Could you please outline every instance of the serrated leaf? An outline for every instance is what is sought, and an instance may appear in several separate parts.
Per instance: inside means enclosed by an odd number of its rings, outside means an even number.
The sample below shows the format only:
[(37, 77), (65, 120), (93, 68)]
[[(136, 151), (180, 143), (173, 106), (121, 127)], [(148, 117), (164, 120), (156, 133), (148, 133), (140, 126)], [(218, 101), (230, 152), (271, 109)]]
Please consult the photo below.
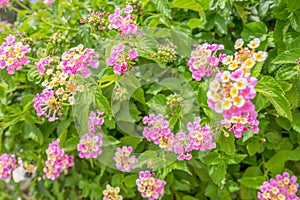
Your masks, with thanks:
[(109, 116), (110, 119), (112, 116), (112, 112), (109, 101), (107, 99), (102, 93), (100, 90), (97, 90), (95, 93), (95, 108), (100, 110), (102, 111)]
[(218, 143), (220, 146), (220, 148), (228, 154), (234, 154), (235, 148), (234, 140), (235, 141), (233, 134), (229, 134), (229, 137), (225, 137), (225, 135), (221, 133), (218, 139)]
[(265, 167), (269, 170), (268, 171), (272, 172), (272, 174), (276, 174), (281, 172), (283, 167), (284, 167), (285, 162), (288, 160), (291, 155), (292, 151), (288, 150), (281, 150), (277, 152), (276, 152), (274, 156), (265, 163)]
[(136, 181), (138, 178), (138, 174), (131, 174), (133, 175), (129, 175), (124, 178), (124, 182), (126, 187), (129, 188), (135, 188), (136, 186)]
[(159, 12), (163, 15), (169, 18), (170, 19), (172, 19), (171, 13), (171, 9), (169, 8), (169, 4), (167, 0), (151, 0), (154, 4)]
[(222, 185), (222, 181), (226, 179), (225, 178), (227, 167), (225, 164), (220, 164), (218, 165), (212, 165), (208, 166), (208, 171), (209, 175), (214, 183), (220, 187)]
[(142, 141), (142, 138), (131, 136), (125, 136), (121, 138), (120, 141), (123, 147), (124, 146), (132, 146), (134, 150), (136, 148), (138, 144)]
[(248, 188), (257, 189), (259, 189), (262, 184), (265, 180), (264, 176), (256, 176), (254, 177), (244, 177), (239, 180), (239, 182), (243, 185)]
[(132, 94), (132, 97), (137, 101), (143, 104), (145, 103), (144, 90), (141, 88), (136, 89)]
[(237, 154), (231, 155), (225, 154), (224, 156), (224, 160), (227, 165), (234, 164), (238, 164), (248, 156), (245, 154)]
[(171, 5), (171, 8), (179, 8), (193, 10), (198, 12), (201, 18), (203, 18), (205, 21), (205, 15), (204, 10), (201, 4), (199, 3), (195, 0), (188, 0), (190, 1), (182, 0), (174, 0)]
[(139, 156), (137, 165), (135, 166), (137, 167), (141, 167), (146, 164), (148, 164), (146, 163), (150, 160), (153, 160), (154, 162), (158, 160), (157, 153), (155, 151), (151, 150), (148, 150), (144, 152)]
[(199, 19), (200, 18), (191, 18), (188, 23), (188, 25), (191, 29), (198, 28), (202, 28), (204, 25), (204, 21)]
[(183, 161), (176, 161), (167, 166), (168, 170), (170, 170), (171, 171), (177, 169), (175, 170), (180, 170), (185, 172), (191, 175), (192, 175), (192, 174), (188, 168), (185, 162)]
[(293, 121), (291, 123), (293, 129), (299, 133), (300, 133), (300, 113), (296, 113), (298, 114), (293, 115)]
[(166, 96), (162, 94), (159, 94), (155, 96), (146, 103), (150, 108), (150, 109), (154, 109), (154, 110), (159, 112), (160, 113), (165, 113), (165, 107), (164, 107), (166, 104)]
[(42, 133), (41, 132), (35, 125), (28, 122), (25, 122), (24, 129), (24, 138), (27, 139), (31, 139), (37, 142), (41, 145), (43, 144), (44, 138)]
[(284, 117), (292, 121), (292, 115), (289, 101), (286, 99), (285, 94), (281, 87), (278, 84), (274, 78), (268, 76), (264, 76), (259, 80), (257, 85), (255, 89), (256, 89), (256, 91), (267, 97), (274, 107), (280, 116)]
[(281, 127), (284, 128), (284, 129), (289, 131), (291, 127), (291, 125), (289, 121), (290, 120), (284, 119), (286, 118), (278, 117), (280, 118), (275, 118), (276, 123)]
[(299, 58), (300, 52), (300, 48), (296, 48), (298, 49), (289, 50), (285, 51), (276, 57), (272, 62), (272, 63), (277, 64), (296, 64), (296, 60)]
[(247, 149), (250, 156), (252, 156), (258, 152), (261, 152), (264, 148), (260, 141), (255, 138), (253, 139), (251, 139), (246, 146)]
[(222, 160), (220, 156), (217, 152), (213, 151), (209, 153), (205, 156), (206, 157), (201, 158), (201, 160), (204, 164), (211, 165), (215, 165), (222, 164), (224, 163), (223, 158)]
[(296, 147), (298, 148), (294, 149), (290, 155), (289, 160), (294, 161), (300, 161), (300, 147)]
[(291, 21), (291, 25), (294, 30), (298, 32), (300, 32), (300, 10), (296, 10), (292, 15), (290, 21)]
[(267, 30), (268, 30), (266, 25), (262, 22), (253, 22), (246, 24), (246, 25), (244, 29), (241, 34), (242, 37), (245, 38), (255, 37), (259, 37), (259, 38), (266, 34), (267, 34)]

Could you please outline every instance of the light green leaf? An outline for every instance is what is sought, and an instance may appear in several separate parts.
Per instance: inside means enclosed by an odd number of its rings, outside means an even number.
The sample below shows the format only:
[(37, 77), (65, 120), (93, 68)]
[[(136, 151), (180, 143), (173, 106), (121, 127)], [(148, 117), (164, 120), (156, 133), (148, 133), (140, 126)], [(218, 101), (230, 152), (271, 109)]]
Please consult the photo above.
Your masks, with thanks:
[(191, 18), (188, 23), (188, 25), (191, 29), (198, 28), (202, 28), (204, 25), (204, 21), (199, 19), (200, 18)]
[(24, 129), (24, 138), (27, 139), (31, 139), (37, 142), (41, 145), (43, 144), (44, 139), (43, 135), (39, 129), (33, 124), (28, 122), (25, 122)]
[(112, 112), (109, 101), (107, 99), (102, 93), (102, 91), (98, 90), (95, 93), (95, 108), (100, 110), (102, 111), (109, 116), (110, 119), (112, 116)]
[(285, 94), (281, 87), (279, 85), (274, 78), (268, 76), (264, 76), (259, 80), (257, 85), (255, 89), (256, 89), (256, 91), (267, 97), (270, 102), (271, 102), (278, 113), (279, 115), (284, 117), (292, 121), (292, 114), (290, 108), (290, 104), (288, 100), (286, 99)]
[(171, 8), (179, 8), (193, 10), (198, 12), (201, 18), (205, 19), (205, 15), (202, 5), (195, 0), (188, 0), (190, 1), (182, 0), (174, 0), (171, 5)]
[(296, 147), (298, 148), (294, 149), (290, 155), (289, 160), (296, 161), (300, 161), (300, 147)]
[(272, 62), (272, 63), (277, 64), (287, 64), (291, 63), (292, 64), (296, 64), (296, 60), (299, 58), (300, 52), (300, 48), (296, 48), (298, 49), (288, 50), (286, 51), (277, 56)]
[(299, 133), (300, 133), (300, 113), (296, 113), (298, 114), (293, 115), (293, 121), (291, 123), (293, 129)]
[(272, 172), (272, 174), (276, 174), (281, 172), (283, 167), (284, 167), (285, 162), (288, 160), (291, 155), (292, 151), (288, 150), (281, 150), (277, 152), (276, 152), (274, 156), (265, 163), (265, 167), (269, 170), (268, 171)]
[(229, 134), (229, 137), (225, 137), (225, 135), (221, 133), (218, 139), (218, 143), (220, 146), (220, 148), (228, 154), (234, 154), (235, 150), (235, 146), (234, 142), (235, 140), (233, 134)]
[(300, 32), (300, 10), (298, 10), (294, 12), (291, 17), (291, 25), (294, 30), (298, 32)]
[(171, 9), (169, 8), (169, 4), (167, 0), (151, 0), (154, 4), (159, 12), (170, 19), (172, 19), (171, 13)]
[(242, 37), (245, 38), (255, 37), (259, 37), (259, 38), (266, 34), (268, 30), (266, 25), (262, 22), (252, 22), (247, 24), (241, 34)]
[(240, 183), (246, 187), (255, 189), (259, 189), (262, 184), (265, 180), (264, 176), (256, 176), (254, 177), (244, 177), (238, 181), (240, 182)]
[(222, 185), (222, 181), (226, 179), (225, 178), (227, 167), (225, 164), (221, 164), (217, 165), (212, 165), (208, 166), (208, 171), (209, 175), (212, 179), (213, 182), (220, 187)]
[(124, 178), (124, 182), (126, 187), (129, 188), (135, 188), (136, 186), (136, 181), (138, 178), (138, 174), (131, 174), (133, 175), (129, 175)]

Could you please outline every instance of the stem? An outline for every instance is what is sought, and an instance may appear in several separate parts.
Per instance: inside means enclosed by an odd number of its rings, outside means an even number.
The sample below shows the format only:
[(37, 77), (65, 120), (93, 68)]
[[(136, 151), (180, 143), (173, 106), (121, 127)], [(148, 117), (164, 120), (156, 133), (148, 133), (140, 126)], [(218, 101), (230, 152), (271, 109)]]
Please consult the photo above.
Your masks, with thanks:
[(94, 168), (93, 160), (91, 159), (90, 158), (90, 163), (92, 168)]
[(98, 87), (101, 89), (103, 89), (109, 86), (115, 82), (116, 81), (111, 81), (103, 85), (101, 85)]
[(19, 14), (20, 14), (25, 16), (26, 15), (22, 13), (22, 11), (12, 6), (11, 5), (10, 9), (13, 10)]
[(28, 85), (19, 85), (21, 86), (16, 86), (16, 89), (23, 89), (32, 88), (36, 88), (36, 86)]
[(14, 0), (16, 1), (12, 1), (16, 3), (24, 9), (26, 10), (30, 10), (30, 8), (29, 8), (24, 4), (17, 0)]

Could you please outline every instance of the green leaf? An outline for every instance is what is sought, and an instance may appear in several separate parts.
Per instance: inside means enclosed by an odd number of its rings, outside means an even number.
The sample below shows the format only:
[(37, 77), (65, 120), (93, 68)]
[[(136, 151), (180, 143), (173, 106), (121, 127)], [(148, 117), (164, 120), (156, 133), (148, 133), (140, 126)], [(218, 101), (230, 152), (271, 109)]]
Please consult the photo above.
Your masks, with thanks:
[(261, 94), (259, 92), (254, 99), (253, 102), (255, 106), (255, 110), (258, 112), (264, 108), (265, 108), (265, 107), (268, 103), (269, 102), (267, 98)]
[(95, 93), (95, 108), (98, 109), (99, 109), (109, 116), (110, 119), (112, 116), (112, 112), (109, 101), (107, 99), (102, 93), (100, 90), (97, 90)]
[(222, 185), (222, 181), (226, 179), (225, 178), (227, 167), (225, 164), (220, 164), (218, 165), (212, 165), (208, 166), (208, 171), (209, 175), (214, 183), (220, 187)]
[(294, 12), (291, 17), (291, 25), (294, 30), (298, 32), (300, 32), (300, 10), (298, 10)]
[(167, 166), (168, 170), (169, 171), (176, 170), (180, 170), (185, 172), (191, 175), (192, 175), (192, 174), (188, 168), (185, 162), (183, 161), (176, 161)]
[(268, 132), (266, 135), (267, 140), (271, 143), (273, 144), (277, 144), (279, 143), (281, 139), (281, 135), (277, 132), (275, 131), (271, 131), (273, 132)]
[(146, 151), (142, 153), (139, 157), (138, 162), (136, 166), (137, 167), (141, 167), (146, 164), (148, 164), (146, 163), (150, 160), (154, 161), (154, 162), (158, 160), (157, 153), (155, 151), (151, 150), (146, 150)]
[(130, 136), (125, 136), (121, 138), (120, 141), (123, 147), (124, 146), (132, 146), (134, 150), (137, 146), (143, 139), (138, 137)]
[(221, 157), (217, 152), (213, 151), (212, 151), (208, 153), (205, 157), (201, 158), (201, 161), (206, 164), (209, 165), (214, 165), (223, 164), (224, 162), (221, 158)]
[(172, 19), (171, 13), (171, 9), (169, 8), (169, 4), (167, 0), (151, 0), (154, 4), (159, 12), (170, 19)]
[(221, 133), (218, 139), (218, 143), (223, 151), (224, 151), (228, 154), (234, 154), (235, 150), (235, 146), (234, 142), (235, 140), (233, 134), (229, 134), (229, 137), (225, 137), (225, 135)]
[(136, 89), (133, 93), (132, 96), (136, 101), (137, 101), (143, 104), (145, 103), (144, 90), (141, 88)]
[(263, 176), (263, 174), (259, 167), (253, 166), (252, 167), (248, 167), (243, 174), (242, 178), (239, 181), (240, 183), (246, 187), (250, 188), (259, 189), (259, 188), (265, 180)]
[(281, 172), (283, 167), (284, 167), (285, 162), (288, 160), (291, 155), (292, 151), (288, 150), (281, 150), (277, 152), (276, 152), (274, 156), (265, 163), (265, 167), (269, 170), (268, 171), (272, 172), (272, 174), (276, 174)]
[(263, 35), (267, 34), (267, 32), (268, 30), (266, 25), (262, 22), (252, 22), (247, 24), (241, 34), (242, 37), (245, 38), (257, 37), (261, 38)]
[(293, 129), (299, 133), (300, 133), (300, 113), (296, 113), (298, 114), (293, 115), (293, 121), (291, 123)]
[(259, 189), (262, 184), (265, 180), (264, 176), (256, 176), (254, 177), (244, 177), (238, 181), (240, 182), (240, 183), (246, 187), (255, 189)]
[(300, 48), (296, 48), (298, 49), (288, 50), (286, 51), (277, 56), (272, 62), (272, 63), (277, 64), (296, 64), (296, 60), (299, 58), (300, 52)]
[(263, 146), (261, 141), (260, 141), (256, 138), (252, 138), (254, 139), (251, 139), (248, 143), (246, 147), (250, 156), (253, 156), (254, 154), (262, 152), (264, 150), (264, 146)]
[(129, 175), (124, 178), (124, 181), (126, 188), (135, 188), (136, 186), (136, 181), (138, 178), (138, 174), (131, 174), (133, 175)]
[(190, 1), (182, 0), (174, 0), (171, 5), (171, 8), (177, 8), (193, 10), (198, 12), (201, 17), (205, 19), (205, 14), (204, 14), (202, 5), (195, 0), (188, 0)]
[(275, 118), (276, 123), (281, 127), (284, 128), (284, 129), (289, 131), (291, 127), (291, 125), (289, 121), (290, 120), (284, 119), (286, 118), (278, 117), (280, 118)]
[(224, 160), (227, 165), (234, 164), (238, 164), (248, 156), (245, 154), (235, 154), (231, 155), (225, 154), (224, 156)]
[(43, 144), (44, 138), (42, 133), (41, 132), (35, 125), (28, 122), (25, 122), (24, 129), (24, 138), (27, 139), (31, 139), (37, 142), (41, 145)]
[(158, 113), (165, 113), (165, 107), (164, 107), (166, 104), (166, 96), (162, 94), (159, 94), (155, 96), (146, 103), (150, 108), (150, 109), (154, 109), (155, 110), (160, 112)]
[(264, 76), (259, 80), (257, 85), (255, 89), (256, 89), (256, 91), (267, 97), (274, 107), (280, 116), (284, 117), (290, 120), (291, 122), (292, 118), (292, 114), (290, 108), (290, 104), (288, 100), (286, 99), (285, 94), (281, 87), (279, 85), (275, 80), (274, 78), (268, 76)]
[(65, 152), (70, 152), (75, 150), (76, 148), (77, 150), (77, 145), (79, 142), (80, 138), (77, 136), (75, 136), (71, 138), (66, 141), (65, 150)]
[(188, 25), (191, 29), (198, 28), (203, 28), (204, 24), (204, 21), (199, 19), (200, 18), (191, 18), (188, 23)]
[(300, 161), (300, 147), (296, 147), (298, 148), (294, 149), (290, 155), (289, 160), (294, 161)]

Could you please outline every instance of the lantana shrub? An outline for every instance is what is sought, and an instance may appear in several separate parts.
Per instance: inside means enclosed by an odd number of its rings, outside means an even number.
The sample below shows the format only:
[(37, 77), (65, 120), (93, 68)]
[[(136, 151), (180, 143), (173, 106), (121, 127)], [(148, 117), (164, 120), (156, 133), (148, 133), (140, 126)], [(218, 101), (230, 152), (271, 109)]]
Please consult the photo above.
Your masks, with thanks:
[(298, 19), (300, 8), (296, 3), (288, 0), (276, 1), (194, 1), (176, 0), (144, 1), (135, 0), (121, 1), (67, 1), (63, 0), (27, 1), (0, 1), (0, 60), (0, 180), (0, 199), (98, 199), (110, 200), (129, 199), (181, 199), (185, 200), (202, 199), (282, 199), (291, 200), (300, 199), (297, 180), (299, 176), (300, 145), (300, 24)]

